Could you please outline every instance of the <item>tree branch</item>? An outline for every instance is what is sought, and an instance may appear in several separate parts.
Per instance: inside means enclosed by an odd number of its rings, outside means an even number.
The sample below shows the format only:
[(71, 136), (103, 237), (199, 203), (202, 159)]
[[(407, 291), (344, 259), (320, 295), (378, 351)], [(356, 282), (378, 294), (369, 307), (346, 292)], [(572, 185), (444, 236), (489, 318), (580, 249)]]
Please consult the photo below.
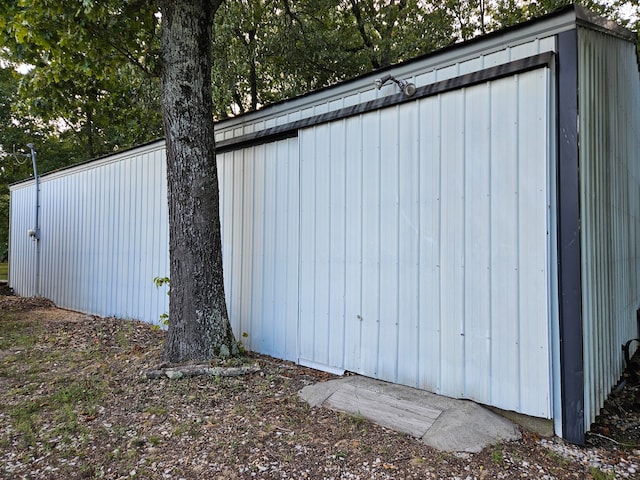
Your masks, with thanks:
[(362, 17), (362, 13), (359, 5), (358, 0), (350, 0), (352, 11), (356, 19), (358, 30), (365, 45), (371, 52), (370, 58), (373, 68), (380, 68), (380, 65), (373, 55), (374, 46), (371, 41), (366, 32), (365, 25)]

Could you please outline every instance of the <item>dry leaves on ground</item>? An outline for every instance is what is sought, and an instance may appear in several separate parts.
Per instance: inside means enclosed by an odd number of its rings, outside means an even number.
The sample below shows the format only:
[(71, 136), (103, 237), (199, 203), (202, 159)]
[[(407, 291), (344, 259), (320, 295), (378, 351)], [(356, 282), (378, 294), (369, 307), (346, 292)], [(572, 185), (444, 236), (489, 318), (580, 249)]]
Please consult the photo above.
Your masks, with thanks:
[[(143, 323), (90, 316), (54, 308), (44, 300), (0, 296), (0, 478), (9, 479), (236, 479), (253, 478), (286, 479), (403, 479), (407, 478), (480, 479), (534, 478), (539, 479), (634, 478), (640, 458), (640, 450), (620, 446), (601, 436), (597, 448), (579, 448), (554, 440), (542, 440), (526, 431), (522, 440), (490, 447), (478, 454), (446, 454), (432, 449), (407, 436), (376, 426), (361, 418), (308, 407), (296, 394), (305, 385), (330, 378), (327, 374), (268, 357), (252, 355), (250, 361), (258, 364), (261, 371), (234, 378), (204, 376), (178, 379), (145, 379), (140, 372), (158, 365), (164, 333)], [(638, 419), (628, 406), (615, 410), (618, 419), (624, 409), (625, 441), (638, 443)], [(631, 401), (621, 394), (615, 402)], [(611, 426), (607, 432), (613, 436), (618, 434)]]

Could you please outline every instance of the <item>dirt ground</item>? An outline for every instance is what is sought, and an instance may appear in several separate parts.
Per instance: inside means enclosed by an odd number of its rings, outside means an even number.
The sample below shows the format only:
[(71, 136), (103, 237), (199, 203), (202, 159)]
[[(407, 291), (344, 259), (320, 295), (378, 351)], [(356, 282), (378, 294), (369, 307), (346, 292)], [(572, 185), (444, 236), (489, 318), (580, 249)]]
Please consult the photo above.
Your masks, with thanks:
[(571, 446), (557, 439), (543, 439), (525, 430), (521, 441), (498, 444), (477, 454), (452, 454), (439, 452), (412, 438), (369, 423), (365, 419), (321, 409), (313, 409), (298, 399), (297, 393), (304, 385), (329, 379), (330, 375), (265, 356), (251, 355), (248, 360), (259, 365), (261, 371), (240, 377), (199, 377), (177, 380), (144, 378), (140, 373), (159, 364), (164, 333), (144, 323), (97, 317), (56, 309), (46, 300), (0, 295), (0, 478), (5, 479), (247, 479), (498, 479), (589, 479), (640, 478), (640, 391), (637, 382), (628, 381), (623, 389), (611, 397), (588, 438), (588, 447)]

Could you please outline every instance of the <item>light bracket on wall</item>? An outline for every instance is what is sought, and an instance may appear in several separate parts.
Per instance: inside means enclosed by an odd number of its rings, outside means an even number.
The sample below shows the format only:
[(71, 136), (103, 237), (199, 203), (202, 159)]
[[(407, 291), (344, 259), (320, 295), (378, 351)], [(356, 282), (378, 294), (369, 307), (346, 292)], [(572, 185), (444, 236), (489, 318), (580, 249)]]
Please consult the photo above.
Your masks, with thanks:
[(385, 76), (375, 80), (374, 82), (378, 90), (389, 81), (396, 83), (400, 89), (407, 97), (411, 97), (415, 94), (416, 88), (414, 84), (409, 82), (406, 80), (397, 80), (394, 76), (390, 75)]

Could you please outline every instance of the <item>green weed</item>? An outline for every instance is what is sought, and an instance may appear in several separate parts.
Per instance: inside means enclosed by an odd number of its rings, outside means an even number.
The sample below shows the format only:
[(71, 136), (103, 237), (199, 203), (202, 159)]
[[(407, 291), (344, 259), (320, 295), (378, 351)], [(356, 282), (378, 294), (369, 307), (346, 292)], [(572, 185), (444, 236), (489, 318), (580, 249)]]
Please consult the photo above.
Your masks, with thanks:
[(613, 472), (604, 472), (598, 468), (596, 467), (590, 467), (589, 469), (589, 473), (592, 477), (595, 480), (615, 480), (616, 476)]
[(562, 468), (566, 468), (569, 463), (569, 460), (565, 457), (553, 451), (549, 450), (546, 454), (548, 458), (554, 461), (558, 464), (558, 466)]
[(360, 414), (357, 414), (353, 415), (348, 415), (348, 419), (350, 424), (354, 426), (357, 430), (365, 431), (368, 427), (369, 425), (369, 421), (365, 417)]
[(130, 345), (130, 339), (133, 333), (133, 325), (131, 322), (127, 322), (123, 328), (119, 329), (116, 333), (116, 339), (118, 346), (122, 349), (127, 349)]
[(503, 445), (501, 443), (497, 443), (494, 447), (491, 454), (491, 458), (492, 462), (496, 465), (500, 465), (503, 463), (504, 459)]
[(161, 416), (166, 414), (167, 410), (168, 409), (164, 406), (160, 405), (151, 405), (144, 410), (146, 414), (152, 415)]
[(13, 420), (13, 426), (20, 435), (20, 442), (23, 447), (31, 447), (35, 446), (37, 440), (35, 435), (39, 422), (42, 405), (32, 401), (28, 401), (17, 405), (8, 412)]

